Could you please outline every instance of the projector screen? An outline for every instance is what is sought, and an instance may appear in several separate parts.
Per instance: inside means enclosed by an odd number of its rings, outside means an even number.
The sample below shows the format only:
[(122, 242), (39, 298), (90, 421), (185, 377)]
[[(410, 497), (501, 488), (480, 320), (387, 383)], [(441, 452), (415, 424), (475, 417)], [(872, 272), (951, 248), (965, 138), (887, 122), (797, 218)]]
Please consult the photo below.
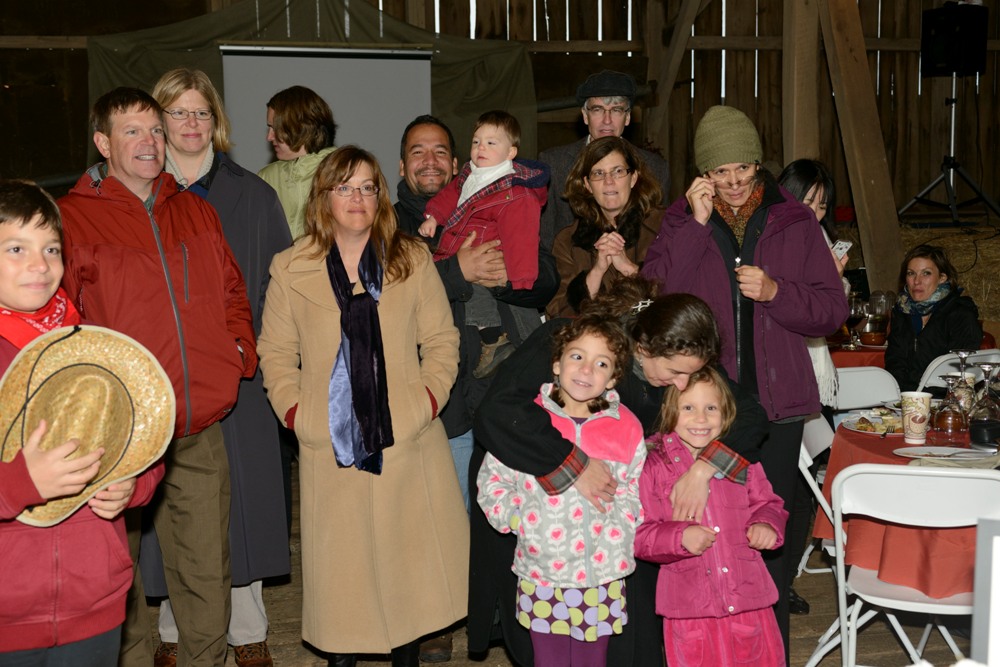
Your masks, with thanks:
[(232, 124), (232, 159), (254, 172), (276, 159), (266, 137), (266, 102), (274, 93), (294, 85), (306, 86), (321, 96), (331, 107), (337, 127), (336, 146), (355, 144), (373, 153), (379, 161), (390, 187), (391, 197), (395, 202), (398, 177), (399, 144), (404, 127), (418, 115), (431, 113), (430, 50), (402, 49), (222, 45), (226, 110)]

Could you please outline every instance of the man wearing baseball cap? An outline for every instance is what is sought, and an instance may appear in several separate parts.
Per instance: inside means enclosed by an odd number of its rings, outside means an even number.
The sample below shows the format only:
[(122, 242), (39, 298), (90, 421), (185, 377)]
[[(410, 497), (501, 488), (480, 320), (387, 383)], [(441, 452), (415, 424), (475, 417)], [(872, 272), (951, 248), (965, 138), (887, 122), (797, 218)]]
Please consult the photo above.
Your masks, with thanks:
[[(587, 78), (583, 84), (578, 87), (576, 97), (580, 104), (584, 123), (588, 128), (588, 136), (569, 144), (548, 149), (539, 153), (539, 160), (549, 165), (551, 173), (548, 201), (541, 218), (541, 243), (547, 249), (551, 249), (554, 238), (559, 231), (573, 223), (573, 215), (563, 193), (570, 170), (582, 150), (591, 140), (606, 136), (621, 136), (631, 120), (632, 105), (637, 95), (637, 86), (634, 78), (629, 74), (608, 70), (604, 70)], [(635, 147), (646, 166), (659, 184), (665, 201), (669, 191), (669, 166), (660, 155)]]

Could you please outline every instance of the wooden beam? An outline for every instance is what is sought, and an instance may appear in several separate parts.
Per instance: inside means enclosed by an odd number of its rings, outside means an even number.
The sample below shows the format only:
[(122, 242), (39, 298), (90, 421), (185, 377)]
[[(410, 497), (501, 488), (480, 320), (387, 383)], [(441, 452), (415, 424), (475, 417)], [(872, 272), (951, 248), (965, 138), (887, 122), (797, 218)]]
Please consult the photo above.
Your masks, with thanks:
[(515, 40), (524, 45), (529, 51), (538, 53), (549, 52), (557, 53), (592, 52), (618, 53), (627, 52), (643, 52), (645, 48), (643, 40), (607, 40), (603, 41), (593, 40), (549, 41)]
[[(654, 52), (661, 50), (665, 28), (658, 35), (646, 35), (650, 59), (648, 79), (657, 81), (657, 106), (648, 109), (646, 128), (647, 139), (655, 146), (666, 146), (669, 135), (669, 101), (691, 34), (692, 27), (700, 9), (701, 0), (683, 0), (677, 16), (665, 56), (658, 55), (654, 69)], [(662, 1), (650, 0), (648, 4), (648, 12), (664, 12)], [(646, 18), (652, 21), (651, 14)]]
[(85, 49), (87, 37), (83, 36), (7, 36), (0, 36), (0, 49)]
[(864, 42), (858, 5), (854, 0), (817, 0), (823, 37), (843, 140), (869, 285), (872, 290), (893, 290), (897, 288), (898, 269), (903, 254), (893, 191)]
[(818, 83), (819, 68), (818, 47), (819, 23), (816, 0), (784, 0), (783, 26), (784, 24), (782, 71), (782, 110), (783, 166), (793, 160), (801, 158), (819, 158)]
[[(427, 9), (424, 0), (406, 0), (406, 20), (409, 24), (422, 29), (428, 29), (426, 22)], [(429, 29), (433, 30), (434, 26), (432, 24)]]

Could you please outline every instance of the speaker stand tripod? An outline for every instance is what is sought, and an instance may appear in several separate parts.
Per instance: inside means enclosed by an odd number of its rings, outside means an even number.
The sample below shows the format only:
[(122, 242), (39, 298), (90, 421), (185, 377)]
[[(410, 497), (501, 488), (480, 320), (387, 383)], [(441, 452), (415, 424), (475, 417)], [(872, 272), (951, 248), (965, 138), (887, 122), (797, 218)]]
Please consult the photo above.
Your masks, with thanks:
[[(952, 73), (952, 82), (951, 97), (945, 100), (946, 105), (950, 107), (950, 144), (949, 153), (943, 159), (940, 174), (898, 211), (898, 216), (902, 217), (909, 208), (918, 203), (938, 208), (947, 208), (951, 214), (951, 226), (962, 226), (958, 213), (959, 209), (981, 201), (995, 214), (1000, 218), (1000, 208), (994, 200), (984, 193), (980, 185), (966, 172), (955, 158), (955, 131), (957, 98), (956, 93), (957, 74)], [(963, 202), (957, 202), (954, 185), (954, 177), (956, 173), (977, 196)], [(943, 182), (946, 189), (947, 203), (927, 199), (926, 195)], [(948, 223), (942, 223), (924, 226), (943, 226)]]

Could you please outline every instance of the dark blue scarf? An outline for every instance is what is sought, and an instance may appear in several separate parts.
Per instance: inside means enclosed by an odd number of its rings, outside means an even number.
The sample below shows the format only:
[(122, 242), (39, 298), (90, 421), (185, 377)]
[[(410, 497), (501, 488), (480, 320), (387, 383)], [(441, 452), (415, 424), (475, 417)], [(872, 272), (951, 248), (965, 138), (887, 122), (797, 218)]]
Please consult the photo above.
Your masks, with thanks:
[(355, 295), (336, 244), (330, 249), (326, 263), (331, 283), (341, 314), (341, 343), (330, 379), (328, 401), (330, 434), (338, 465), (380, 474), (382, 467), (382, 450), (394, 444), (388, 397), (378, 306), (382, 290), (383, 271), (370, 240), (363, 251), (358, 267), (358, 275), (365, 291)]

